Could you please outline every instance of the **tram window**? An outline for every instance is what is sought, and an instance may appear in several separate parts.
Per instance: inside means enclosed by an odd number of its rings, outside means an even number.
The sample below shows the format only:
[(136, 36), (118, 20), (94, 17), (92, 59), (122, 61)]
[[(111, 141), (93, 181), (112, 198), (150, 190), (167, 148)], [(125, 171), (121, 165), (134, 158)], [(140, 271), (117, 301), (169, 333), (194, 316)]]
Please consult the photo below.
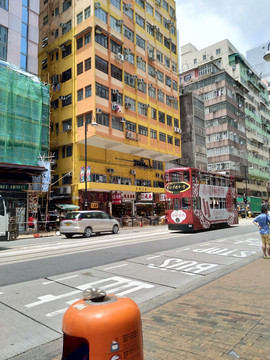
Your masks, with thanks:
[(200, 197), (194, 197), (193, 200), (193, 210), (200, 210), (201, 208), (201, 203), (200, 199), (201, 201)]
[(209, 204), (211, 209), (213, 209), (214, 202), (212, 197), (211, 199), (210, 197), (210, 204)]
[(187, 210), (190, 209), (190, 198), (185, 197), (183, 198), (182, 199), (182, 208), (183, 210)]
[(174, 200), (174, 210), (180, 210), (181, 209), (181, 205), (180, 200), (182, 200), (177, 198), (175, 199)]
[(220, 181), (221, 179), (220, 178), (216, 178), (216, 185), (219, 186), (220, 186)]
[(213, 176), (211, 176), (210, 179), (210, 184), (212, 185), (216, 185), (216, 178)]
[(199, 183), (198, 178), (198, 172), (197, 171), (193, 171), (192, 174), (192, 183), (194, 184)]
[(178, 182), (182, 180), (182, 173), (178, 172), (172, 172), (171, 175), (171, 181), (174, 182)]
[(189, 171), (188, 173), (188, 171), (184, 171), (183, 174), (183, 180), (186, 181), (190, 181)]

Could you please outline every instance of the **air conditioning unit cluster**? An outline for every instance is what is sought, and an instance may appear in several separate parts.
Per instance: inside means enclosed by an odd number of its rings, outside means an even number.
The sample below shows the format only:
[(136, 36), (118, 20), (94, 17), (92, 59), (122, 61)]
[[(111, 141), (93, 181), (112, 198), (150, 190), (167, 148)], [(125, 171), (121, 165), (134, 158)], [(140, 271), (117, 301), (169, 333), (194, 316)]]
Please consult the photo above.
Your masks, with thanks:
[(174, 127), (174, 132), (180, 134), (182, 133), (182, 130), (180, 128), (176, 127)]
[(107, 168), (107, 172), (110, 173), (114, 173), (114, 169), (112, 168)]
[(131, 171), (130, 169), (130, 174), (135, 175), (136, 175), (136, 170), (132, 169)]

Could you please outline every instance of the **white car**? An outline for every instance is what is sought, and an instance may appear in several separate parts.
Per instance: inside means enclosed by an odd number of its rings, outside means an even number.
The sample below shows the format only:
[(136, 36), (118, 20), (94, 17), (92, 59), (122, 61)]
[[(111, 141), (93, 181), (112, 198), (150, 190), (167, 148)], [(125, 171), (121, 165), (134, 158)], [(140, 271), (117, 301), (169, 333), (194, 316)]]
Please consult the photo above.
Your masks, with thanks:
[(114, 234), (117, 234), (119, 230), (119, 225), (118, 221), (108, 214), (102, 211), (75, 211), (73, 212), (69, 212), (64, 219), (60, 222), (60, 233), (64, 235), (68, 238), (70, 238), (74, 235), (80, 234), (88, 238), (92, 235), (92, 233), (110, 232)]

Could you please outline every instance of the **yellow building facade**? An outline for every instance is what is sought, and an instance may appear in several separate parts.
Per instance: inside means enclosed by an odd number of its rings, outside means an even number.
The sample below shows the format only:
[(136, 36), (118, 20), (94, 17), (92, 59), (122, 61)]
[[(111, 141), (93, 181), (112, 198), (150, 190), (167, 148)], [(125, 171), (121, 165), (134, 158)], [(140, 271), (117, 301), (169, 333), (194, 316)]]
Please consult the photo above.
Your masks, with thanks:
[(167, 162), (181, 157), (181, 132), (178, 87), (178, 63), (175, 6), (175, 1), (123, 1), (50, 0), (41, 2), (40, 24), (39, 72), (41, 79), (51, 84), (51, 129), (50, 146), (54, 157), (52, 189), (53, 193), (52, 202), (78, 205), (82, 209), (101, 209), (118, 216), (126, 214), (132, 215), (143, 213), (151, 216), (155, 212), (161, 214), (164, 202), (164, 191), (163, 174)]

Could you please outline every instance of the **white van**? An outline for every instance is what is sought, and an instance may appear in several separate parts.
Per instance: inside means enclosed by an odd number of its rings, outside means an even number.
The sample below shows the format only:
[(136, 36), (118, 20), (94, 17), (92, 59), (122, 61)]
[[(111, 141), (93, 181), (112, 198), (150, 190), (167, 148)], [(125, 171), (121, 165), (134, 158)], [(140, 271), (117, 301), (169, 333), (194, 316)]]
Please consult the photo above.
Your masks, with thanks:
[(8, 214), (6, 210), (5, 202), (1, 195), (0, 196), (0, 240), (4, 240), (5, 241), (9, 240), (9, 230), (8, 232), (9, 226), (9, 218)]

